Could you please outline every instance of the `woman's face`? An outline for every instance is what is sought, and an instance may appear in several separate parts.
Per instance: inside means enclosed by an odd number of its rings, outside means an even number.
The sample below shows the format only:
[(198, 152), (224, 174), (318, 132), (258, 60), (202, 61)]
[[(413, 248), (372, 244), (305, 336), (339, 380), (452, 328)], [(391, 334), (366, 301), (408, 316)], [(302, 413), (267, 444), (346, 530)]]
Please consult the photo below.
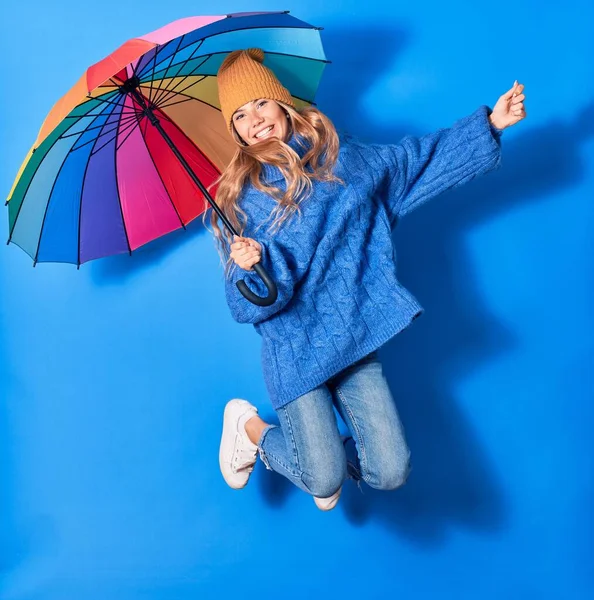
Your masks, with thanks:
[(290, 126), (286, 114), (279, 104), (273, 100), (261, 98), (247, 103), (240, 107), (232, 116), (232, 121), (239, 136), (249, 145), (253, 145), (264, 139), (275, 137), (282, 141), (287, 141)]

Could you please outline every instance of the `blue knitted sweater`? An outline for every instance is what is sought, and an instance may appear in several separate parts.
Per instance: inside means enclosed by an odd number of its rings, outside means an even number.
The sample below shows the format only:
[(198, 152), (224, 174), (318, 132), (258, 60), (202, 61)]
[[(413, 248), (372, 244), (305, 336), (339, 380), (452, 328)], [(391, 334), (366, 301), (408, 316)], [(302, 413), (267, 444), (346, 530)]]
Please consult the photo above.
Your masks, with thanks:
[[(262, 297), (268, 294), (266, 288), (254, 271), (248, 271), (235, 266), (225, 283), (225, 295), (233, 317), (239, 323), (252, 323), (262, 339), (261, 356), (264, 379), (273, 407), (277, 409), (318, 386), (342, 370), (381, 346), (411, 323), (423, 310), (414, 296), (397, 280), (391, 232), (399, 219), (429, 199), (498, 167), (501, 161), (501, 130), (494, 128), (487, 119), (492, 109), (483, 105), (474, 112), (456, 122), (452, 126), (418, 138), (407, 136), (397, 144), (386, 145), (362, 143), (347, 135), (340, 135), (339, 157), (333, 172), (346, 183), (314, 182), (313, 194), (301, 203), (301, 215), (295, 213), (272, 235), (266, 231), (269, 221), (255, 233), (256, 227), (269, 217), (277, 201), (247, 184), (238, 201), (249, 219), (243, 235), (256, 239), (262, 246), (261, 263), (278, 285), (278, 299), (270, 307), (258, 307), (243, 297), (235, 285), (239, 279), (244, 279), (249, 288)], [(278, 168), (264, 164), (262, 179), (284, 190), (285, 182)], [(303, 157), (304, 151), (293, 135), (287, 143)]]

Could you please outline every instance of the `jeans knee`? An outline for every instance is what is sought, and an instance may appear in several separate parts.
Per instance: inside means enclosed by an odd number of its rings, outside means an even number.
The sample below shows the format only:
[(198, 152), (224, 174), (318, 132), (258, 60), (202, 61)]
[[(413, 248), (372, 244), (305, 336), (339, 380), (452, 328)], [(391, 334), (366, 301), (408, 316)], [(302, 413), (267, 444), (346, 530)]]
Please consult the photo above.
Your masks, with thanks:
[(341, 486), (346, 476), (346, 464), (343, 468), (335, 467), (331, 469), (324, 469), (312, 474), (303, 474), (302, 479), (310, 494), (320, 498), (327, 498), (333, 495)]
[(365, 474), (364, 479), (371, 487), (381, 490), (394, 490), (404, 485), (408, 478), (411, 469), (410, 462), (410, 453), (406, 456), (394, 461), (385, 461), (373, 467)]

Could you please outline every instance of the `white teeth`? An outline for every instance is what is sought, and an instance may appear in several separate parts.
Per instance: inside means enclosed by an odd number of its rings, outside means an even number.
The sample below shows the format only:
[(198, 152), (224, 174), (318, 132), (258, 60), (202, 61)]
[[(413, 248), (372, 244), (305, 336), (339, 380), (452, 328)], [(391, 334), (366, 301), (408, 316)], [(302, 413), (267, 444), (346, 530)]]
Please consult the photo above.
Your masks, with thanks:
[(273, 126), (269, 126), (268, 128), (259, 133), (254, 137), (258, 138), (262, 137), (265, 135), (271, 130)]

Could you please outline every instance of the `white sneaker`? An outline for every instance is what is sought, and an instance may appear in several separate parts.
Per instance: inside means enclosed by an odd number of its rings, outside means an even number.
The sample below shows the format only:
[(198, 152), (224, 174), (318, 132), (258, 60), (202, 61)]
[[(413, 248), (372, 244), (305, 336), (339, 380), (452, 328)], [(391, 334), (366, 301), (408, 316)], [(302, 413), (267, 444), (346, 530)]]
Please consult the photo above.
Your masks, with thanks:
[(257, 409), (246, 400), (232, 399), (227, 404), (224, 411), (223, 426), (219, 454), (219, 463), (222, 475), (228, 485), (234, 489), (240, 489), (246, 486), (257, 459), (257, 445), (251, 442), (245, 430), (245, 423), (252, 417), (257, 414)]
[(314, 496), (314, 500), (316, 505), (320, 510), (327, 511), (332, 510), (336, 505), (339, 499), (342, 489), (342, 485), (333, 495), (327, 498), (320, 498)]

